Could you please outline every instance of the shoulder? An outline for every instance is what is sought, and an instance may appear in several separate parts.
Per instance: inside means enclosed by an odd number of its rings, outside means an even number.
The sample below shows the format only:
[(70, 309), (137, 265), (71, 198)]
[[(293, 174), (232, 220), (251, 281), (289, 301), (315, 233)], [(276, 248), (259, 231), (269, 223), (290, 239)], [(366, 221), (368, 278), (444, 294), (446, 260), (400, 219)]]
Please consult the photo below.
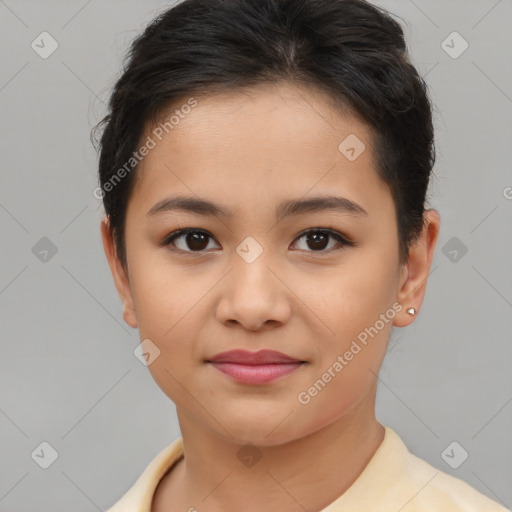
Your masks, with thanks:
[(405, 455), (404, 474), (401, 485), (407, 489), (410, 500), (406, 508), (407, 512), (424, 512), (432, 510), (439, 512), (510, 512), (507, 508), (483, 494), (463, 480), (446, 473), (413, 454), (403, 445), (406, 451)]
[(135, 482), (121, 498), (106, 511), (109, 512), (150, 512), (153, 498), (156, 489), (160, 481), (170, 468), (181, 459), (184, 453), (183, 448), (183, 439), (180, 437), (168, 445), (153, 458)]

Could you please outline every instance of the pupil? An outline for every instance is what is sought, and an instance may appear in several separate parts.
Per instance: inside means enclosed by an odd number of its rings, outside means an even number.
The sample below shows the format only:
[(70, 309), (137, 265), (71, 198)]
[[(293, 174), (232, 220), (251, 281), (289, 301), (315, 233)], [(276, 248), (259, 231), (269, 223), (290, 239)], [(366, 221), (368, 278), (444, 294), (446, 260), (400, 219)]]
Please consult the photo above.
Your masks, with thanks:
[(207, 237), (202, 233), (188, 233), (186, 239), (187, 237), (187, 243), (190, 249), (195, 250), (200, 250), (204, 249), (207, 245)]
[[(313, 244), (313, 246), (309, 248), (316, 249), (323, 249), (328, 245), (324, 242), (326, 242), (328, 238), (325, 233), (317, 232), (313, 232), (307, 235), (307, 242)], [(323, 238), (323, 241), (319, 241), (318, 237)]]

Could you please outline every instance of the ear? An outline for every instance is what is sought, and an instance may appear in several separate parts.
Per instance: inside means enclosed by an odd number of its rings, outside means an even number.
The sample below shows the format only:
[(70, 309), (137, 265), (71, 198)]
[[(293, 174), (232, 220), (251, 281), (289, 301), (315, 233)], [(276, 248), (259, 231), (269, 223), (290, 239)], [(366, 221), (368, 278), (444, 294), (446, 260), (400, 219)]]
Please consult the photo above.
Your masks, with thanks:
[(126, 323), (133, 328), (137, 328), (138, 326), (132, 294), (128, 276), (122, 264), (117, 255), (110, 228), (108, 216), (105, 216), (100, 223), (100, 227), (104, 249), (116, 288), (123, 304), (123, 317)]
[[(410, 247), (408, 262), (403, 268), (400, 280), (400, 287), (397, 300), (403, 307), (401, 311), (394, 318), (393, 325), (399, 327), (404, 327), (411, 324), (417, 316), (422, 304), (426, 290), (429, 275), (436, 245), (438, 240), (440, 228), (440, 215), (435, 209), (428, 209), (424, 214), (424, 227), (420, 236), (414, 245)], [(416, 315), (410, 315), (407, 311), (410, 307), (414, 307), (416, 311)]]

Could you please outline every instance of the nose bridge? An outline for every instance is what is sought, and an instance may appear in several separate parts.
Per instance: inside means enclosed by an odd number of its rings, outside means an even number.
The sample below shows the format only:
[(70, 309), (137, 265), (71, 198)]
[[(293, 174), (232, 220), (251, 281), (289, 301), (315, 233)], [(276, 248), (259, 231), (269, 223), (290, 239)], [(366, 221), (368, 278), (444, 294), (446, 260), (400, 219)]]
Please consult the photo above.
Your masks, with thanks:
[(235, 283), (245, 286), (262, 288), (256, 291), (260, 294), (263, 290), (269, 294), (274, 287), (272, 281), (276, 279), (268, 267), (272, 267), (271, 256), (272, 251), (268, 244), (268, 239), (264, 242), (260, 236), (258, 241), (254, 236), (247, 236), (236, 248), (233, 263), (234, 267), (234, 279)]
[(272, 260), (271, 248), (264, 247), (264, 242), (257, 241), (255, 237), (248, 236), (237, 246), (233, 255), (231, 270), (228, 275), (228, 280), (223, 289), (223, 295), (217, 311), (219, 321), (224, 322), (235, 321), (250, 330), (255, 330), (270, 320), (284, 323), (288, 319), (291, 307), (286, 296), (286, 291), (279, 279), (274, 275), (276, 265)]

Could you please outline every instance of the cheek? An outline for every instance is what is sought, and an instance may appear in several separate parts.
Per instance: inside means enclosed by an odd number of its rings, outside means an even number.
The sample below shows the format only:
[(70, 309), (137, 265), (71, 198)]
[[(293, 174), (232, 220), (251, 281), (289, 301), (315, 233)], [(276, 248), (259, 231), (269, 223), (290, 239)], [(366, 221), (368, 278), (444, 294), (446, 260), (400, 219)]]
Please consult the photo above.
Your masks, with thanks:
[(387, 258), (370, 251), (360, 251), (340, 268), (333, 270), (332, 274), (323, 278), (321, 287), (314, 287), (312, 282), (303, 282), (301, 287), (308, 304), (330, 329), (322, 331), (327, 333), (317, 351), (318, 363), (314, 365), (311, 382), (305, 383), (301, 391), (305, 392), (304, 414), (308, 414), (317, 421), (325, 420), (329, 416), (347, 411), (363, 397), (376, 380), (379, 369), (386, 352), (389, 336), (396, 313), (392, 306), (394, 300), (392, 258)]
[(207, 276), (203, 279), (189, 267), (171, 262), (170, 258), (166, 258), (165, 249), (153, 250), (133, 252), (133, 270), (131, 277), (133, 299), (142, 336), (145, 329), (149, 329), (155, 335), (163, 341), (172, 335), (173, 331), (180, 328), (181, 319), (186, 319), (186, 315), (195, 315), (196, 307), (209, 286), (207, 282), (213, 278)]
[(211, 298), (207, 292), (214, 287), (219, 278), (210, 268), (198, 273), (197, 267), (176, 264), (161, 256), (151, 258), (151, 253), (144, 258), (141, 251), (139, 258), (134, 255), (132, 292), (138, 321), (141, 340), (149, 339), (160, 349), (160, 357), (148, 368), (160, 386), (164, 380), (166, 391), (173, 395), (179, 390), (173, 376), (180, 382), (186, 383), (197, 367), (201, 365), (206, 354), (205, 347), (211, 343), (203, 326), (211, 320), (212, 313)]
[(394, 274), (390, 259), (368, 251), (356, 250), (338, 265), (328, 270), (324, 269), (320, 272), (303, 272), (295, 277), (290, 276), (294, 291), (311, 311), (307, 313), (317, 320), (324, 338), (328, 341), (346, 341), (353, 338), (366, 327), (373, 325), (380, 315), (390, 308), (394, 298)]
[(301, 387), (295, 395), (294, 400), (297, 405), (300, 424), (309, 429), (314, 429), (330, 423), (345, 415), (363, 401), (372, 399), (368, 392), (376, 385), (379, 369), (386, 352), (390, 326), (384, 322), (384, 327), (380, 330), (374, 328), (373, 324), (366, 330), (365, 323), (351, 319), (351, 328), (357, 335), (344, 337), (333, 343), (326, 344), (321, 357), (309, 373), (307, 381), (303, 382)]

